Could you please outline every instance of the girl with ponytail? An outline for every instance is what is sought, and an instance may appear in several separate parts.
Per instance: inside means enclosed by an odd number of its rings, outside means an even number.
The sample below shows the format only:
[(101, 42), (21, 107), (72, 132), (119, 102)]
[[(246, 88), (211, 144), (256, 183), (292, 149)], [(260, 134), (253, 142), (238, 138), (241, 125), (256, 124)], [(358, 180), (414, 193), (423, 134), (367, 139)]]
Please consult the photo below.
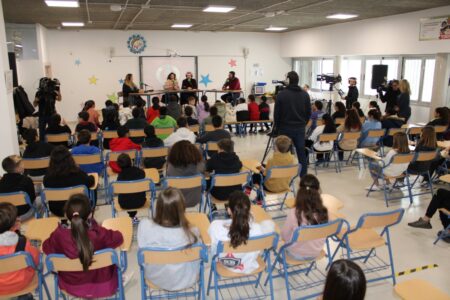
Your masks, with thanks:
[[(314, 175), (308, 174), (302, 177), (300, 183), (300, 188), (297, 193), (295, 208), (288, 211), (286, 220), (281, 232), (281, 236), (285, 242), (290, 242), (294, 232), (298, 227), (308, 225), (316, 225), (323, 224), (328, 222), (328, 213), (327, 208), (323, 205), (321, 195), (320, 182)], [(317, 257), (323, 248), (325, 243), (325, 239), (321, 239), (315, 240), (295, 243), (287, 249), (288, 253), (296, 259), (300, 259), (310, 257)]]
[(123, 238), (120, 232), (106, 229), (97, 224), (95, 220), (92, 216), (92, 209), (88, 198), (83, 194), (75, 194), (70, 197), (66, 204), (64, 209), (66, 217), (69, 221), (67, 225), (60, 224), (56, 230), (51, 235), (43, 244), (43, 251), (46, 255), (53, 254), (62, 254), (71, 259), (78, 259), (83, 267), (83, 272), (60, 272), (58, 276), (60, 288), (66, 291), (73, 296), (84, 298), (93, 298), (106, 297), (115, 294), (117, 287), (117, 269), (113, 266), (92, 270), (88, 270), (93, 261), (94, 252), (100, 250), (108, 248), (118, 248), (123, 242)]
[[(232, 218), (228, 220), (216, 220), (212, 222), (208, 231), (211, 238), (211, 242), (212, 248), (211, 252), (213, 256), (217, 254), (217, 245), (219, 241), (226, 242), (230, 242), (231, 248), (237, 248), (242, 245), (245, 245), (250, 237), (262, 235), (274, 231), (275, 224), (270, 220), (259, 223), (254, 222), (251, 212), (251, 203), (247, 195), (240, 191), (234, 191), (229, 197), (228, 213)], [(257, 260), (259, 252), (251, 252), (247, 253), (221, 253), (218, 258), (219, 262), (233, 272), (248, 274), (256, 270), (259, 266)]]

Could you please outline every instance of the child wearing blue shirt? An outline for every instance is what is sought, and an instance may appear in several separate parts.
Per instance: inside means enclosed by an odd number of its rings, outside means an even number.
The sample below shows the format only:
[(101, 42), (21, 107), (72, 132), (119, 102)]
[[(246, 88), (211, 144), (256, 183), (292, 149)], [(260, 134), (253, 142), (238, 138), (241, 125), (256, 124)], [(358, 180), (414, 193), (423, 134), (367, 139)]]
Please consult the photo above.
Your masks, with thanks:
[[(72, 149), (72, 155), (83, 154), (97, 154), (101, 152), (101, 151), (98, 147), (90, 145), (91, 136), (91, 132), (83, 128), (77, 135), (78, 145)], [(96, 173), (101, 174), (103, 170), (104, 166), (102, 163), (96, 163), (92, 164), (86, 164), (80, 165), (80, 169), (86, 173)]]
[(369, 130), (380, 129), (382, 128), (381, 119), (381, 115), (379, 111), (375, 109), (371, 109), (368, 113), (368, 118), (364, 123), (361, 130), (361, 136), (359, 142), (359, 146), (360, 148), (376, 146), (379, 141), (379, 137), (368, 137)]

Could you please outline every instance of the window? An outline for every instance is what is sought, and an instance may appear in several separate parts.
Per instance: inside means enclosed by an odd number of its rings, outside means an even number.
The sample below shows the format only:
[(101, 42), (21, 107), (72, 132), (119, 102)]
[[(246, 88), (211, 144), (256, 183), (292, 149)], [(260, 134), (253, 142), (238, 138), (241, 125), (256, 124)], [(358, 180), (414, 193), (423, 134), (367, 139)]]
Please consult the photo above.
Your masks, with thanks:
[(342, 79), (341, 89), (342, 89), (346, 94), (348, 90), (348, 86), (346, 83), (349, 77), (355, 77), (357, 80), (357, 87), (360, 91), (361, 87), (361, 69), (362, 61), (361, 59), (345, 58), (343, 59), (341, 66), (341, 72), (340, 72)]
[(410, 85), (411, 93), (411, 100), (416, 100), (416, 102), (419, 98), (420, 81), (421, 77), (422, 65), (422, 59), (404, 59), (403, 79), (409, 80), (408, 81)]
[(425, 62), (425, 67), (423, 79), (423, 83), (422, 96), (421, 98), (422, 102), (427, 102), (427, 103), (431, 102), (432, 92), (433, 83), (434, 79), (435, 61), (435, 59), (426, 59)]
[(311, 62), (311, 88), (318, 89), (328, 89), (328, 85), (325, 82), (321, 81), (317, 81), (317, 75), (326, 74), (333, 74), (334, 70), (333, 71), (334, 65), (334, 60), (332, 59), (313, 59)]

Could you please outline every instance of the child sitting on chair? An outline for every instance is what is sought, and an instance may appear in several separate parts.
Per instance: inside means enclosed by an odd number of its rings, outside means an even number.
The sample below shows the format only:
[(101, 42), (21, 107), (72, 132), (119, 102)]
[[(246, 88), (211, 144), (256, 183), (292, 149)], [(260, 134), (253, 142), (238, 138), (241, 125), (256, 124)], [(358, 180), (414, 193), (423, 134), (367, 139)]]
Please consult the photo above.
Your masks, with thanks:
[[(87, 130), (84, 129), (77, 133), (79, 134), (77, 136), (78, 145), (72, 149), (72, 155), (78, 155), (82, 154), (86, 155), (93, 154), (98, 154), (102, 151), (98, 147), (90, 145), (91, 139), (91, 133)], [(84, 164), (80, 165), (80, 169), (86, 173), (96, 173), (100, 175), (104, 168), (104, 164), (101, 162), (91, 164)]]

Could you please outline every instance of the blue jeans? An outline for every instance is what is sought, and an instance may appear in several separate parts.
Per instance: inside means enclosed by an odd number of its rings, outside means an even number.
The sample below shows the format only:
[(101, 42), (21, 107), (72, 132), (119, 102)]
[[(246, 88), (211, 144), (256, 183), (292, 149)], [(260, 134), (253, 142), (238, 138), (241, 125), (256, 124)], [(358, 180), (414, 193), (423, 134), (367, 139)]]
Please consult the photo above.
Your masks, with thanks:
[(291, 128), (282, 128), (284, 127), (278, 129), (278, 135), (285, 135), (289, 137), (292, 141), (297, 153), (299, 163), (301, 164), (301, 171), (300, 175), (303, 176), (307, 174), (307, 169), (308, 169), (305, 151), (305, 127)]

